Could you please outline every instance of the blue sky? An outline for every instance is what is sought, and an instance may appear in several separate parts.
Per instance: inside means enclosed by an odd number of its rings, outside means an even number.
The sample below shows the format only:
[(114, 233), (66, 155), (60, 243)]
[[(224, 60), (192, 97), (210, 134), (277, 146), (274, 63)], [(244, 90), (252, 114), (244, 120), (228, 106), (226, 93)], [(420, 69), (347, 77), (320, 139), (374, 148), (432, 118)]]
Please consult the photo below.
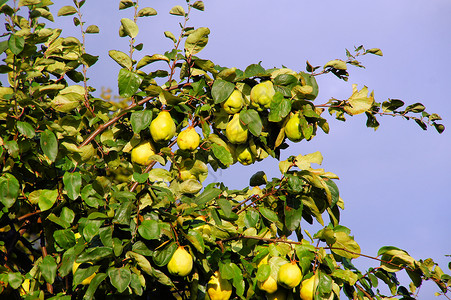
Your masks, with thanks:
[[(441, 115), (447, 129), (441, 136), (433, 129), (424, 132), (412, 121), (388, 117), (378, 118), (382, 126), (376, 131), (365, 127), (365, 116), (349, 117), (345, 124), (330, 117), (330, 135), (320, 133), (313, 141), (294, 144), (282, 153), (283, 160), (288, 156), (319, 151), (325, 156), (322, 167), (339, 175), (340, 179), (337, 183), (347, 208), (342, 212), (342, 224), (350, 228), (365, 254), (375, 255), (381, 246), (392, 245), (406, 250), (416, 259), (432, 257), (445, 271), (450, 260), (443, 255), (451, 254), (451, 197), (449, 192), (451, 161), (451, 108), (449, 96), (451, 53), (451, 2), (447, 0), (394, 0), (372, 1), (352, 0), (292, 1), (244, 0), (214, 1), (205, 1), (205, 12), (193, 12), (189, 25), (209, 27), (211, 31), (208, 46), (198, 55), (222, 66), (243, 68), (260, 60), (265, 68), (285, 66), (297, 71), (304, 70), (306, 60), (315, 65), (323, 65), (331, 59), (345, 58), (345, 50), (359, 45), (382, 48), (384, 57), (366, 55), (361, 60), (367, 69), (350, 68), (349, 83), (343, 82), (331, 74), (317, 78), (321, 92), (315, 102), (324, 104), (330, 97), (347, 98), (351, 93), (351, 84), (365, 85), (375, 92), (376, 101), (381, 102), (391, 98), (401, 99), (407, 103), (422, 102), (429, 112), (435, 112)], [(117, 12), (118, 1), (88, 1), (84, 13), (87, 25), (94, 24), (100, 26), (100, 35), (87, 36), (87, 52), (94, 55), (100, 55), (101, 59), (88, 73), (93, 87), (116, 87), (119, 68), (108, 56), (108, 50), (128, 51), (128, 40), (117, 35), (121, 17), (132, 17), (132, 10)], [(178, 37), (181, 18), (167, 14), (173, 5), (184, 5), (186, 1), (140, 1), (140, 7), (150, 6), (158, 10), (158, 16), (139, 19), (140, 32), (136, 40), (145, 44), (143, 51), (135, 54), (136, 58), (170, 50), (173, 43), (162, 35), (168, 29)], [(248, 177), (257, 171), (264, 170), (269, 177), (280, 177), (277, 160), (269, 160), (246, 167), (235, 166), (231, 170), (215, 173), (214, 177), (232, 187), (244, 188)], [(72, 26), (72, 17), (59, 18), (65, 22), (63, 36), (79, 36)], [(419, 294), (422, 299), (430, 298), (437, 289), (428, 283)], [(72, 1), (57, 1), (54, 12), (63, 5), (71, 5)], [(373, 263), (359, 258), (357, 265), (367, 266)], [(315, 228), (307, 227), (308, 231), (315, 232)]]

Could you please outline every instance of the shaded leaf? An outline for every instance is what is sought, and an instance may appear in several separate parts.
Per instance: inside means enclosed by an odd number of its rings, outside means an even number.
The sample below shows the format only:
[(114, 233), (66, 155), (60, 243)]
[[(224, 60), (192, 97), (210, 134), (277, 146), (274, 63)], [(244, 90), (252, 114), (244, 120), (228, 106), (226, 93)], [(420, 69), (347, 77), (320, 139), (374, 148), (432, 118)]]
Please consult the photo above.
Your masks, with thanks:
[(115, 267), (108, 269), (107, 273), (112, 285), (117, 289), (119, 293), (122, 293), (128, 286), (131, 280), (131, 273), (129, 268), (125, 267), (119, 268), (113, 268)]
[(18, 180), (11, 174), (7, 173), (4, 173), (0, 179), (0, 202), (7, 208), (9, 208), (14, 205), (19, 194), (20, 189), (20, 185)]
[(51, 255), (46, 255), (48, 256), (45, 256), (41, 263), (39, 265), (39, 269), (41, 274), (48, 283), (53, 284), (54, 280), (55, 280), (57, 268), (57, 264), (55, 260)]
[(40, 141), (40, 145), (42, 150), (47, 157), (53, 162), (55, 161), (58, 153), (58, 142), (56, 137), (53, 132), (48, 129), (45, 130), (45, 131), (41, 133)]

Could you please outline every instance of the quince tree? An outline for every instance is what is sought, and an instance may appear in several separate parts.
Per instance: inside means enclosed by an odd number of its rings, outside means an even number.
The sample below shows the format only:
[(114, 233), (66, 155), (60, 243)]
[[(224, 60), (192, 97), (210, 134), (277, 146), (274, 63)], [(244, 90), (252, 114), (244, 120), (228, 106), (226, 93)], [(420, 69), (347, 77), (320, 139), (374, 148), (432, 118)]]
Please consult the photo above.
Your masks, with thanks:
[[(241, 168), (270, 157), (280, 159), (281, 151), (289, 151), (288, 139), (294, 142), (309, 142), (320, 130), (329, 133), (328, 113), (340, 120), (359, 114), (366, 114), (368, 127), (377, 128), (382, 115), (398, 116), (415, 121), (423, 130), (432, 125), (440, 134), (444, 129), (438, 114), (428, 113), (421, 102), (406, 106), (401, 100), (389, 99), (380, 103), (367, 88), (350, 87), (350, 98), (318, 102), (317, 76), (335, 75), (340, 80), (348, 80), (348, 67), (362, 64), (357, 60), (367, 55), (383, 55), (380, 49), (361, 46), (346, 52), (346, 57), (325, 62), (322, 67), (308, 63), (299, 70), (283, 68), (265, 68), (260, 64), (251, 64), (243, 70), (219, 65), (199, 54), (208, 44), (210, 30), (206, 27), (193, 28), (188, 25), (191, 11), (204, 11), (204, 2), (186, 0), (168, 12), (180, 23), (180, 33), (163, 32), (173, 45), (165, 53), (149, 53), (143, 44), (136, 44), (136, 37), (145, 33), (145, 28), (138, 27), (138, 19), (157, 15), (155, 8), (138, 6), (138, 0), (120, 0), (119, 10), (133, 12), (133, 18), (122, 18), (118, 24), (120, 37), (129, 41), (129, 49), (110, 49), (111, 63), (120, 65), (117, 83), (119, 94), (117, 102), (104, 94), (97, 98), (87, 74), (100, 57), (87, 53), (85, 35), (98, 33), (101, 28), (83, 19), (85, 0), (73, 0), (73, 4), (61, 7), (55, 18), (51, 0), (0, 1), (0, 11), (5, 22), (0, 47), (2, 58), (0, 70), (7, 78), (0, 86), (0, 293), (1, 299), (92, 299), (115, 298), (146, 299), (379, 299), (386, 297), (378, 286), (387, 285), (390, 297), (412, 299), (424, 280), (435, 281), (440, 295), (449, 293), (451, 277), (430, 259), (415, 259), (404, 250), (390, 246), (382, 247), (375, 258), (365, 254), (347, 228), (339, 223), (345, 201), (340, 197), (336, 174), (311, 165), (323, 163), (320, 152), (293, 155), (279, 163), (280, 177), (269, 180), (263, 170), (250, 177), (249, 186), (239, 191), (218, 182), (205, 184), (209, 169)], [(58, 21), (69, 16), (80, 33), (79, 38), (64, 36)], [(357, 259), (371, 259), (375, 266), (361, 271), (352, 262)], [(316, 223), (323, 227), (313, 235), (304, 230), (304, 223)], [(397, 272), (406, 272), (411, 280), (409, 287), (397, 280)]]

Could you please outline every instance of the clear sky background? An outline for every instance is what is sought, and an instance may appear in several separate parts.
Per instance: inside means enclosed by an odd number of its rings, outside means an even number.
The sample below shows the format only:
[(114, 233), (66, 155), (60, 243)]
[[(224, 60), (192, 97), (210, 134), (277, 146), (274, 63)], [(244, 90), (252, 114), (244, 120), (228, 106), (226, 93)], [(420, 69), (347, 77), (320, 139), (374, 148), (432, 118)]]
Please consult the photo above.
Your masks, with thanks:
[[(249, 65), (261, 61), (265, 68), (286, 66), (296, 71), (304, 71), (306, 59), (312, 64), (321, 66), (331, 59), (346, 59), (345, 50), (362, 44), (367, 48), (381, 48), (385, 56), (366, 55), (360, 59), (367, 69), (349, 68), (350, 77), (348, 84), (332, 75), (318, 76), (320, 92), (314, 103), (324, 103), (332, 97), (346, 100), (351, 94), (352, 84), (365, 85), (375, 92), (376, 101), (381, 102), (391, 98), (401, 99), (408, 104), (420, 102), (426, 106), (426, 111), (440, 114), (447, 129), (441, 136), (432, 128), (425, 132), (413, 122), (399, 118), (379, 117), (381, 127), (376, 131), (365, 127), (366, 117), (362, 115), (351, 117), (344, 123), (328, 117), (331, 129), (329, 136), (321, 132), (310, 142), (301, 142), (282, 152), (282, 160), (289, 156), (319, 151), (325, 156), (322, 167), (339, 175), (340, 179), (337, 183), (346, 208), (342, 213), (341, 224), (350, 228), (363, 253), (375, 256), (381, 246), (390, 245), (405, 249), (416, 259), (434, 258), (449, 274), (447, 254), (451, 254), (451, 172), (451, 100), (449, 95), (451, 60), (451, 0), (389, 0), (373, 1), (351, 0), (293, 1), (245, 0), (206, 0), (204, 12), (193, 11), (189, 26), (210, 28), (211, 32), (208, 45), (198, 56), (225, 67), (237, 67), (243, 70)], [(118, 1), (101, 1), (87, 0), (84, 9), (84, 17), (88, 25), (95, 24), (100, 27), (100, 34), (87, 36), (87, 52), (100, 57), (100, 61), (89, 70), (90, 84), (95, 87), (111, 87), (117, 94), (117, 77), (120, 67), (108, 57), (108, 51), (113, 49), (128, 52), (128, 39), (117, 36), (121, 17), (132, 18), (132, 9), (118, 12)], [(185, 1), (151, 1), (139, 0), (140, 8), (150, 6), (158, 10), (158, 16), (139, 19), (140, 32), (136, 40), (145, 44), (142, 52), (135, 52), (135, 58), (171, 50), (172, 42), (164, 37), (163, 32), (169, 30), (178, 36), (181, 17), (168, 15), (170, 8), (175, 5), (185, 5)], [(248, 167), (235, 165), (229, 170), (210, 175), (210, 180), (222, 181), (232, 188), (243, 188), (247, 185), (249, 176), (262, 169), (270, 177), (280, 177), (277, 160), (269, 159)], [(63, 36), (80, 36), (72, 24), (72, 17), (61, 17), (57, 22), (65, 21)], [(437, 289), (431, 282), (421, 289), (419, 299), (430, 299)], [(73, 4), (68, 0), (57, 0), (53, 11), (55, 16), (59, 7)], [(375, 266), (377, 263), (362, 258), (355, 261), (358, 266)], [(319, 228), (303, 224), (304, 228), (313, 233)]]

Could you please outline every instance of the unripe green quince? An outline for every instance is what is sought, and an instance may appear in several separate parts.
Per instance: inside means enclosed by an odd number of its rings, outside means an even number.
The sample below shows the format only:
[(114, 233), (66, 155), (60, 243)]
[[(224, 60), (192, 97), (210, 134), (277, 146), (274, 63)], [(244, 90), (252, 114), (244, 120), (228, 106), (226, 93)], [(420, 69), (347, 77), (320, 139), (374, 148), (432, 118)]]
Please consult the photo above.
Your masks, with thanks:
[(244, 127), (241, 123), (239, 118), (239, 114), (235, 114), (232, 119), (227, 125), (225, 131), (226, 136), (231, 143), (236, 144), (241, 144), (246, 142), (247, 141), (248, 133), (248, 129)]
[(176, 126), (169, 112), (167, 111), (161, 111), (155, 119), (151, 123), (150, 128), (150, 132), (155, 142), (165, 142), (171, 140), (175, 136), (176, 130)]
[(224, 110), (229, 114), (234, 114), (239, 112), (243, 106), (244, 104), (244, 100), (242, 94), (239, 90), (234, 90), (227, 100), (226, 101), (222, 103)]
[(199, 134), (195, 131), (194, 127), (188, 127), (188, 128), (181, 132), (180, 133), (177, 138), (177, 143), (180, 149), (185, 150), (193, 150), (197, 148), (199, 146), (200, 142), (200, 138)]
[(275, 92), (272, 82), (268, 80), (260, 83), (254, 86), (251, 90), (250, 97), (251, 101), (251, 105), (261, 111), (262, 110), (266, 108), (269, 108)]
[(289, 140), (294, 142), (298, 142), (303, 139), (303, 135), (301, 129), (300, 122), (300, 118), (298, 114), (293, 114), (290, 118), (288, 122), (286, 123), (285, 128), (285, 134)]
[(237, 159), (241, 164), (245, 165), (249, 165), (255, 162), (255, 158), (250, 149), (245, 145), (239, 145), (236, 149), (236, 153)]
[(302, 273), (300, 269), (296, 263), (294, 262), (290, 262), (281, 266), (278, 273), (278, 283), (284, 287), (291, 289), (297, 286), (301, 281), (302, 277)]
[(187, 276), (191, 271), (193, 267), (193, 259), (191, 255), (181, 246), (179, 246), (173, 255), (169, 262), (167, 266), (169, 273), (173, 275), (183, 276)]
[(149, 141), (143, 141), (134, 148), (131, 152), (131, 161), (138, 164), (142, 165), (146, 165), (150, 164), (151, 161), (148, 159), (153, 155), (155, 155), (155, 149), (151, 142)]

